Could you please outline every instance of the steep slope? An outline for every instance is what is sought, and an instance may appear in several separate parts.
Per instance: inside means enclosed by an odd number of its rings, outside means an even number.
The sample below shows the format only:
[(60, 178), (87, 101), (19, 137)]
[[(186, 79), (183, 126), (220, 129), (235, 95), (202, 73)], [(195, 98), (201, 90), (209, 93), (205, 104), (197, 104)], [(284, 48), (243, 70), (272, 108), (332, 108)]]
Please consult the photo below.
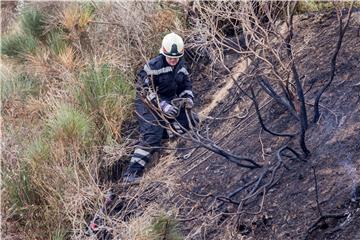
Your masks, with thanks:
[[(359, 36), (360, 14), (355, 10), (337, 59), (335, 79), (322, 98), (320, 107), (321, 117), (315, 125), (310, 123), (306, 135), (306, 143), (311, 155), (302, 157), (298, 139), (274, 136), (261, 129), (248, 86), (255, 81), (253, 72), (263, 68), (250, 60), (248, 53), (240, 54), (228, 49), (224, 52), (225, 68), (221, 65), (204, 66), (198, 62), (192, 63), (191, 75), (196, 95), (196, 109), (202, 121), (199, 131), (206, 143), (203, 147), (186, 137), (165, 144), (159, 159), (155, 158), (139, 185), (131, 186), (120, 183), (121, 172), (128, 161), (138, 136), (133, 118), (120, 121), (107, 118), (117, 115), (123, 117), (131, 113), (131, 102), (115, 102), (102, 96), (131, 96), (123, 92), (112, 92), (121, 79), (110, 77), (119, 75), (118, 69), (132, 71), (125, 76), (132, 82), (135, 78), (132, 73), (146, 60), (142, 58), (158, 52), (158, 44), (164, 32), (177, 27), (185, 31), (178, 23), (188, 23), (179, 12), (186, 12), (182, 4), (175, 3), (172, 10), (164, 8), (163, 3), (140, 2), (96, 3), (62, 3), (62, 7), (55, 3), (47, 2), (43, 12), (54, 11), (49, 27), (65, 26), (64, 36), (57, 35), (60, 47), (61, 40), (68, 39), (66, 51), (59, 57), (54, 50), (49, 57), (48, 41), (44, 41), (39, 55), (28, 55), (18, 65), (49, 84), (39, 94), (29, 98), (18, 95), (4, 107), (4, 148), (2, 166), (6, 180), (2, 189), (3, 239), (97, 239), (86, 234), (86, 227), (96, 213), (102, 215), (105, 228), (112, 232), (113, 239), (151, 239), (360, 239), (360, 233), (357, 227), (360, 223), (359, 199), (360, 193), (359, 157), (360, 153), (360, 84), (359, 79), (360, 45)], [(338, 36), (336, 14), (332, 12), (296, 16), (294, 20), (294, 35), (292, 43), (296, 63), (305, 92), (309, 121), (313, 116), (313, 99), (330, 77), (330, 62)], [(65, 102), (80, 107), (73, 90), (84, 90), (79, 81), (93, 78), (98, 79), (100, 92), (94, 92), (91, 85), (84, 94), (89, 102), (98, 99), (100, 108), (90, 109), (89, 116), (98, 116), (96, 136), (102, 139), (83, 153), (62, 134), (67, 128), (57, 130), (59, 139), (51, 138), (37, 139), (45, 126), (56, 127), (61, 116), (76, 117), (69, 123), (81, 123), (81, 113), (57, 111), (57, 103)], [(257, 86), (255, 91), (265, 125), (273, 131), (291, 133), (299, 131), (298, 121)], [(239, 166), (229, 153), (255, 161), (263, 167), (252, 169)], [(117, 197), (111, 210), (103, 211), (104, 195), (111, 186)], [(26, 94), (29, 79), (20, 77), (19, 92)], [(100, 68), (85, 70), (83, 65), (86, 58), (91, 65), (99, 60)], [(212, 25), (203, 24), (203, 29), (194, 29), (195, 40), (201, 31), (210, 29)], [(279, 161), (279, 151), (284, 145), (289, 147)], [(105, 123), (114, 135), (103, 135)], [(101, 109), (101, 101), (110, 103), (112, 108)], [(199, 61), (209, 62), (201, 50)], [(114, 84), (101, 88), (110, 78)], [(84, 27), (79, 29), (77, 21), (84, 21)], [(84, 14), (77, 19), (73, 18), (75, 12)], [(146, 38), (145, 42), (140, 41), (139, 35)], [(11, 2), (8, 10), (15, 11)], [(9, 26), (3, 18), (1, 24)], [(72, 125), (65, 121), (64, 127)], [(125, 89), (132, 90), (126, 83)], [(86, 48), (92, 45), (101, 47)], [(26, 156), (27, 151), (34, 155)]]
[[(276, 181), (268, 193), (263, 195), (259, 204), (254, 206), (248, 211), (237, 212), (240, 196), (227, 197), (230, 193), (252, 181), (264, 170), (248, 170), (237, 166), (224, 158), (206, 150), (198, 149), (187, 159), (182, 159), (183, 154), (180, 150), (176, 155), (167, 157), (170, 166), (160, 171), (157, 166), (150, 170), (145, 185), (152, 181), (162, 182), (165, 176), (173, 176), (174, 185), (165, 187), (170, 194), (161, 195), (162, 190), (152, 192), (156, 196), (150, 201), (159, 203), (167, 209), (177, 208), (176, 217), (179, 221), (179, 225), (186, 239), (360, 239), (360, 233), (357, 227), (360, 222), (359, 201), (355, 199), (359, 193), (360, 142), (359, 125), (360, 96), (358, 86), (359, 81), (358, 77), (360, 54), (358, 30), (360, 14), (355, 12), (338, 57), (336, 76), (329, 90), (324, 94), (321, 104), (321, 118), (319, 122), (310, 126), (305, 140), (311, 153), (309, 157), (300, 161), (291, 157), (285, 161), (285, 169), (275, 174)], [(207, 119), (210, 138), (224, 148), (236, 154), (254, 159), (262, 165), (276, 160), (276, 150), (286, 142), (285, 138), (275, 137), (262, 131), (250, 100), (238, 94), (230, 78), (226, 78), (222, 88), (212, 95), (214, 99), (199, 112), (222, 117), (217, 119)], [(338, 35), (332, 26), (336, 23), (336, 15), (323, 15), (317, 16), (297, 17), (295, 27), (297, 34), (294, 38), (294, 49), (300, 49), (295, 55), (301, 77), (305, 79), (306, 98), (311, 100), (317, 92), (317, 87), (325, 83), (329, 77), (331, 55)], [(284, 113), (284, 109), (278, 107), (268, 98), (262, 97), (259, 104), (268, 114), (264, 116), (265, 123), (278, 131), (293, 132), (294, 126), (291, 118)], [(234, 67), (232, 73), (240, 82), (248, 79), (241, 79), (241, 71)], [(249, 113), (243, 117), (233, 117), (240, 111)], [(321, 213), (325, 221), (316, 225)]]

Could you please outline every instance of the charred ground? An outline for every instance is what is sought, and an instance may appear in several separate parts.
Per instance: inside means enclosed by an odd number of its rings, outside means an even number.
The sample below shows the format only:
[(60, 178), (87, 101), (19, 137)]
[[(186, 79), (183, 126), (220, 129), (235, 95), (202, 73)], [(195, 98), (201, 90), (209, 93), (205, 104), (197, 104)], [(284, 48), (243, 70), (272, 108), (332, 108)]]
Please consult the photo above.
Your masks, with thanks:
[[(263, 170), (245, 170), (208, 151), (198, 150), (187, 160), (180, 160), (174, 167), (181, 175), (178, 189), (180, 197), (175, 195), (171, 199), (183, 198), (181, 214), (187, 217), (179, 224), (185, 235), (198, 239), (360, 239), (360, 233), (357, 227), (360, 219), (359, 202), (352, 200), (359, 184), (360, 125), (358, 77), (360, 57), (360, 50), (358, 30), (359, 26), (359, 13), (354, 13), (353, 18), (344, 37), (344, 41), (337, 60), (335, 79), (321, 101), (321, 117), (317, 124), (311, 124), (306, 134), (306, 144), (311, 153), (309, 157), (300, 160), (290, 156), (285, 161), (286, 168), (276, 174), (276, 183), (263, 198), (262, 210), (249, 203), (248, 211), (236, 212), (241, 198), (240, 194), (224, 200), (218, 198), (227, 196), (236, 189), (255, 179)], [(276, 151), (287, 140), (262, 131), (259, 123), (250, 100), (233, 86), (225, 98), (220, 101), (218, 107), (211, 112), (210, 116), (220, 116), (224, 119), (208, 121), (210, 137), (224, 148), (234, 153), (251, 158), (262, 164), (276, 160)], [(320, 86), (325, 84), (329, 77), (331, 55), (334, 49), (337, 33), (332, 26), (336, 23), (336, 15), (333, 13), (314, 16), (301, 16), (295, 18), (295, 35), (293, 41), (294, 49), (300, 49), (294, 56), (303, 82), (309, 107)], [(267, 99), (264, 94), (259, 97), (263, 106), (265, 124), (273, 130), (280, 132), (294, 132), (294, 122), (291, 116), (285, 113), (285, 110)], [(206, 87), (217, 84), (206, 78), (195, 79), (195, 86), (201, 98), (206, 98), (209, 91)], [(236, 112), (235, 108), (248, 109), (250, 113), (244, 119), (226, 118)], [(226, 230), (230, 226), (236, 230), (230, 235), (226, 235)], [(295, 146), (296, 150), (300, 151), (295, 140), (290, 140), (290, 146)], [(319, 224), (315, 224), (320, 217), (320, 213), (323, 217)], [(309, 118), (312, 119), (312, 112), (308, 111)]]

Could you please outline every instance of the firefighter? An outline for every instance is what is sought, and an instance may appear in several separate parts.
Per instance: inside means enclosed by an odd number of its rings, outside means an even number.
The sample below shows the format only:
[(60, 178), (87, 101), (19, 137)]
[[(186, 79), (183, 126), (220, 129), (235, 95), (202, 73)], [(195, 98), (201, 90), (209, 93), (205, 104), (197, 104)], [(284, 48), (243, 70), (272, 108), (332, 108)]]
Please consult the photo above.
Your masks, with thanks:
[[(180, 134), (184, 133), (184, 129), (189, 129), (189, 124), (186, 116), (185, 109), (191, 109), (194, 105), (194, 95), (192, 91), (192, 84), (185, 66), (183, 57), (184, 53), (184, 43), (181, 37), (175, 33), (171, 33), (166, 35), (163, 39), (159, 55), (147, 62), (144, 66), (138, 73), (137, 90), (135, 102), (135, 107), (140, 129), (141, 136), (139, 145), (135, 149), (131, 158), (130, 163), (124, 175), (125, 182), (135, 182), (139, 180), (143, 173), (145, 167), (149, 162), (153, 153), (159, 150), (162, 138), (169, 138), (168, 132), (164, 126), (164, 121), (159, 115), (166, 116), (166, 119), (171, 123), (173, 128)], [(176, 98), (184, 98), (184, 105), (180, 109), (172, 104), (172, 100)], [(154, 111), (152, 107), (158, 108), (161, 113)]]

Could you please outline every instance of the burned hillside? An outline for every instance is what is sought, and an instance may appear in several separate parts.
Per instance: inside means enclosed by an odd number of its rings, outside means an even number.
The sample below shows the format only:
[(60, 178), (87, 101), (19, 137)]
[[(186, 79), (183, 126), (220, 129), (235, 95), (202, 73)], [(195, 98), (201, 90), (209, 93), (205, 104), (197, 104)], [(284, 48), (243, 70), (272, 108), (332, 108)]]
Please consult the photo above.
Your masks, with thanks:
[[(356, 239), (360, 238), (357, 228), (359, 216), (358, 208), (359, 180), (358, 162), (359, 142), (358, 126), (359, 116), (359, 96), (357, 70), (359, 68), (358, 13), (354, 12), (343, 38), (341, 47), (336, 60), (336, 66), (332, 74), (331, 63), (339, 37), (338, 20), (335, 12), (316, 15), (300, 15), (294, 17), (294, 35), (291, 43), (294, 53), (293, 57), (304, 92), (306, 108), (309, 120), (304, 141), (308, 153), (304, 152), (301, 145), (301, 139), (294, 137), (300, 132), (299, 121), (290, 113), (287, 107), (276, 101), (272, 95), (251, 83), (259, 81), (259, 76), (267, 75), (258, 70), (265, 66), (250, 60), (246, 54), (242, 55), (233, 52), (227, 57), (233, 60), (230, 73), (225, 76), (222, 81), (208, 76), (198, 78), (194, 76), (200, 96), (214, 102), (201, 107), (200, 113), (209, 113), (203, 121), (204, 130), (213, 149), (202, 149), (201, 145), (193, 150), (179, 150), (170, 157), (177, 158), (162, 174), (174, 176), (177, 186), (167, 186), (165, 178), (163, 187), (154, 190), (152, 185), (144, 181), (144, 192), (138, 193), (138, 199), (146, 206), (149, 197), (146, 191), (150, 188), (152, 192), (150, 202), (168, 206), (168, 209), (177, 208), (175, 215), (179, 228), (187, 239)], [(334, 74), (334, 79), (329, 88), (324, 94), (319, 106), (321, 114), (315, 123), (311, 121), (314, 117), (313, 109), (315, 97)], [(251, 169), (237, 164), (245, 159), (252, 159), (263, 167)], [(263, 127), (259, 122), (254, 102), (255, 95)], [(212, 80), (215, 88), (209, 90), (207, 82)], [(150, 175), (159, 170), (155, 167), (148, 171)], [(301, 106), (294, 106), (294, 110), (299, 114)], [(163, 199), (161, 192), (166, 192), (168, 197)], [(213, 91), (212, 97), (207, 96), (208, 91)], [(162, 180), (155, 177), (153, 184)], [(188, 139), (187, 146), (195, 143)], [(347, 21), (344, 13), (343, 25)], [(225, 154), (219, 153), (219, 149), (224, 150)], [(224, 87), (226, 91), (218, 94)], [(164, 152), (163, 158), (167, 158)]]
[[(29, 4), (38, 11), (25, 15), (16, 23), (22, 32), (6, 32), (6, 45), (2, 44), (2, 68), (8, 77), (2, 94), (3, 136), (3, 164), (2, 237), (6, 239), (292, 239), (360, 239), (360, 171), (360, 87), (359, 72), (360, 66), (359, 5), (348, 2), (334, 4), (290, 2), (250, 2), (130, 3), (49, 3)], [(185, 55), (195, 95), (195, 107), (193, 111), (201, 121), (175, 140), (165, 141), (163, 147), (154, 156), (139, 184), (124, 184), (122, 175), (138, 142), (139, 131), (134, 117), (135, 73), (142, 64), (158, 52), (158, 43), (169, 30), (178, 32), (184, 36), (186, 49)], [(29, 22), (42, 25), (39, 34), (27, 30), (31, 24), (23, 24), (27, 16), (33, 16)], [(99, 231), (90, 231), (89, 226), (96, 217)], [(21, 48), (8, 44), (15, 34)], [(110, 205), (105, 202), (110, 189), (113, 194)], [(75, 13), (82, 17), (71, 18)]]

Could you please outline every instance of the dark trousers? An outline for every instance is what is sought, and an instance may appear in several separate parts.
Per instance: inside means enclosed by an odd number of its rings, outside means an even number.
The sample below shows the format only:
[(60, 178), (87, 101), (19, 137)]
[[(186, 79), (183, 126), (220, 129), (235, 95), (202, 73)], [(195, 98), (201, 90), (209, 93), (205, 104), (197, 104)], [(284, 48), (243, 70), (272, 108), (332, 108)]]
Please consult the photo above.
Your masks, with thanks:
[[(142, 172), (145, 166), (151, 159), (152, 154), (160, 149), (161, 145), (161, 140), (169, 137), (165, 128), (165, 121), (161, 119), (158, 115), (146, 106), (140, 99), (135, 99), (135, 108), (139, 124), (141, 136), (139, 146), (135, 148), (134, 152), (131, 158), (129, 167), (127, 171), (131, 174), (133, 172)], [(179, 115), (175, 119), (169, 120), (170, 124), (174, 125), (175, 122), (180, 123), (175, 127), (180, 128), (179, 124), (185, 129), (189, 129), (189, 123), (186, 114), (185, 109), (180, 109)], [(192, 125), (195, 125), (193, 121)]]
[[(161, 139), (167, 139), (168, 135), (166, 129), (163, 127), (166, 123), (155, 113), (151, 110), (138, 98), (135, 102), (135, 107), (139, 124), (141, 136), (140, 142), (140, 146), (149, 147), (160, 147)], [(181, 108), (178, 117), (175, 119), (169, 120), (169, 122), (177, 121), (180, 125), (186, 129), (189, 129), (189, 125), (186, 114), (184, 108)]]

